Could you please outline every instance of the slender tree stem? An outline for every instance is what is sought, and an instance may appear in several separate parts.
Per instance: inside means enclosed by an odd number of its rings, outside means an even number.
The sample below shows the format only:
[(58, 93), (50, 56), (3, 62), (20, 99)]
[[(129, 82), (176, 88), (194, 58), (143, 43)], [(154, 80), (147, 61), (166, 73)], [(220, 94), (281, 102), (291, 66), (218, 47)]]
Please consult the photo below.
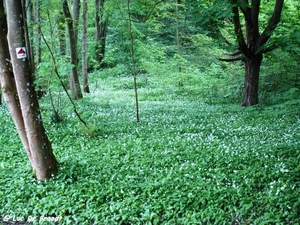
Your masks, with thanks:
[(54, 71), (60, 82), (67, 96), (73, 107), (73, 109), (76, 115), (80, 121), (81, 122), (83, 123), (85, 127), (89, 128), (87, 124), (81, 117), (78, 111), (77, 110), (76, 106), (74, 102), (69, 94), (65, 85), (61, 78), (60, 74), (59, 74), (56, 61), (53, 53), (42, 31), (42, 29), (41, 28), (40, 33), (41, 35), (43, 40), (45, 43), (50, 53), (52, 61), (54, 65)]
[(135, 57), (134, 50), (134, 40), (132, 31), (132, 27), (130, 9), (130, 0), (127, 0), (128, 19), (128, 30), (130, 38), (130, 49), (132, 64), (133, 75), (134, 83), (135, 98), (136, 110), (136, 119), (138, 123), (140, 121), (139, 110), (138, 92), (137, 83), (137, 74)]

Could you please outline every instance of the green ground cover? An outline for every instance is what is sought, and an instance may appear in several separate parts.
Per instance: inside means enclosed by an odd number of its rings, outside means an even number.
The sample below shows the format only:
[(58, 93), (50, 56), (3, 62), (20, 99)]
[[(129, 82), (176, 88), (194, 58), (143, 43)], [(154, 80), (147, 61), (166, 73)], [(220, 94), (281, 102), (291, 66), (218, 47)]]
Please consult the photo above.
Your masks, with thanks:
[(157, 85), (157, 89), (145, 87), (140, 88), (140, 110), (141, 122), (136, 124), (133, 90), (122, 84), (131, 82), (131, 78), (103, 78), (93, 92), (77, 103), (82, 116), (88, 123), (90, 128), (85, 128), (76, 118), (69, 103), (63, 101), (61, 111), (64, 116), (64, 121), (58, 124), (51, 122), (51, 111), (48, 96), (44, 97), (41, 102), (45, 125), (61, 167), (59, 175), (48, 182), (36, 181), (32, 176), (30, 166), (7, 111), (3, 105), (0, 109), (0, 145), (0, 215), (25, 221), (37, 221), (52, 217), (60, 220), (59, 224), (300, 224), (300, 129), (299, 100), (287, 101), (282, 104), (244, 108), (233, 104), (211, 104), (187, 90), (166, 85)]

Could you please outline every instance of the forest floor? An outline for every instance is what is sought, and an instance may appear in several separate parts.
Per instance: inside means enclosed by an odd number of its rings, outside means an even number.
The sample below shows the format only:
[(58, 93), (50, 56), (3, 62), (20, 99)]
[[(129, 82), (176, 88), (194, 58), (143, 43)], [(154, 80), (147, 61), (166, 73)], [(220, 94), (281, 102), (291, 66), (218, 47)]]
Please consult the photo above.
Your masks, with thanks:
[(122, 81), (108, 87), (109, 80), (99, 80), (99, 85), (92, 89), (92, 93), (76, 103), (79, 112), (88, 125), (87, 127), (80, 123), (71, 106), (64, 97), (54, 96), (54, 102), (64, 120), (58, 124), (54, 122), (48, 95), (41, 100), (44, 123), (56, 156), (60, 163), (59, 175), (48, 182), (35, 180), (31, 172), (31, 168), (6, 108), (0, 105), (0, 143), (2, 147), (0, 154), (0, 216), (10, 222), (42, 224), (56, 223), (63, 224), (248, 224), (300, 224), (300, 126), (299, 101), (289, 101), (275, 105), (243, 108), (236, 104), (210, 104), (195, 96), (191, 96), (172, 89), (153, 89), (146, 86), (139, 89), (139, 102), (140, 122), (136, 122), (136, 112), (133, 89)]

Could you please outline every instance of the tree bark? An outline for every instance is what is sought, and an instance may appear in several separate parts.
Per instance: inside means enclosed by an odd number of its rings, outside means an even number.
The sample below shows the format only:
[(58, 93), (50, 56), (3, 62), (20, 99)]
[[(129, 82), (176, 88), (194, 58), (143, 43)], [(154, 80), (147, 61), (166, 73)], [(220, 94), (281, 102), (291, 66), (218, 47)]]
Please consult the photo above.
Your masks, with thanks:
[(87, 0), (83, 0), (83, 21), (82, 40), (82, 70), (83, 84), (83, 88), (85, 93), (90, 93), (88, 82), (88, 78), (87, 63), (87, 23), (88, 7)]
[(9, 50), (6, 35), (7, 37), (7, 23), (4, 9), (3, 4), (3, 0), (0, 0), (0, 77), (1, 89), (3, 93), (3, 97), (17, 130), (17, 132), (21, 140), (23, 146), (30, 160), (31, 160), (29, 147), (26, 135), (24, 123), (19, 100), (17, 93), (16, 86), (11, 66), (9, 62), (10, 61)]
[(80, 0), (73, 0), (73, 21), (74, 33), (76, 44), (77, 47), (78, 35), (78, 24), (80, 13)]
[(258, 97), (259, 91), (258, 93), (259, 80), (259, 76), (261, 63), (263, 58), (262, 54), (258, 54), (260, 55), (254, 55), (256, 56), (250, 58), (246, 57), (245, 60), (245, 73), (244, 94), (244, 99), (242, 103), (241, 102), (241, 106), (249, 106), (258, 104)]
[(96, 49), (95, 54), (96, 52), (96, 57), (95, 57), (97, 62), (101, 63), (105, 55), (106, 36), (107, 34), (108, 19), (103, 17), (103, 9), (105, 0), (95, 0), (95, 6), (96, 12), (95, 23), (96, 33), (95, 37), (96, 41)]
[(73, 66), (72, 71), (71, 69), (70, 84), (71, 94), (75, 100), (79, 99), (83, 97), (80, 87), (77, 68), (78, 66), (78, 57), (76, 39), (75, 33), (73, 20), (70, 13), (67, 1), (65, 0), (63, 3), (63, 9), (68, 29), (69, 35), (70, 53), (71, 58), (70, 61)]
[(28, 58), (21, 59), (17, 58), (16, 49), (25, 46), (24, 33), (24, 26), (21, 1), (17, 0), (6, 0), (8, 28), (8, 42), (10, 55), (14, 74), (17, 91), (20, 101), (20, 105), (30, 152), (29, 156), (31, 161), (34, 173), (37, 179), (49, 179), (57, 174), (58, 170), (58, 163), (53, 153), (51, 144), (45, 131), (43, 124), (37, 97), (34, 87), (32, 74), (30, 72)]

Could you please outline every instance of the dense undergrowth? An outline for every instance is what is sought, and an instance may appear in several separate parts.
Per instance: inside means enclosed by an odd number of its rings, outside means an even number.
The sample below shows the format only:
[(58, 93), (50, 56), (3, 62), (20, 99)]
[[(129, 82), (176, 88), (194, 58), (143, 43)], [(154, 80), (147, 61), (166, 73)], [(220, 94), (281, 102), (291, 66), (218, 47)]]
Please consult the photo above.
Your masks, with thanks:
[(1, 105), (0, 118), (1, 122), (0, 131), (1, 150), (0, 155), (0, 215), (11, 220), (34, 221), (38, 224), (46, 224), (46, 220), (57, 219), (60, 224), (300, 224), (300, 136), (299, 97), (275, 104), (243, 108), (235, 104), (215, 104), (218, 97), (224, 103), (224, 98), (213, 92), (209, 95), (201, 95), (202, 89), (192, 89), (192, 85), (177, 86), (177, 81), (151, 77), (139, 77), (139, 90), (141, 123), (135, 122), (135, 109), (131, 78), (127, 76), (106, 77), (103, 71), (103, 78), (94, 83), (92, 93), (76, 103), (81, 115), (88, 123), (88, 128), (84, 127), (77, 119), (69, 103), (62, 97), (55, 96), (54, 100), (61, 98), (60, 112), (64, 120), (60, 123), (55, 123), (51, 120), (52, 112), (47, 95), (41, 102), (45, 125), (60, 165), (59, 175), (48, 182), (36, 181), (33, 177), (30, 166), (7, 111), (5, 107)]
[[(148, 224), (204, 224), (260, 225), (265, 224), (300, 224), (300, 97), (299, 47), (297, 26), (293, 25), (295, 31), (294, 40), (285, 38), (288, 32), (283, 25), (281, 47), (265, 55), (261, 68), (259, 92), (259, 105), (245, 108), (238, 106), (243, 98), (244, 63), (240, 62), (228, 63), (216, 60), (227, 56), (224, 51), (234, 51), (237, 46), (225, 44), (223, 38), (219, 41), (217, 35), (220, 31), (227, 41), (235, 44), (235, 38), (230, 33), (234, 27), (228, 23), (222, 23), (217, 32), (212, 31), (213, 24), (206, 22), (206, 28), (184, 19), (183, 39), (181, 50), (176, 36), (175, 18), (169, 16), (134, 24), (134, 50), (136, 62), (140, 116), (140, 123), (136, 122), (134, 95), (127, 27), (129, 23), (118, 16), (124, 15), (111, 6), (116, 17), (111, 17), (104, 58), (101, 64), (94, 60), (96, 43), (92, 43), (95, 28), (89, 29), (90, 41), (88, 48), (90, 93), (76, 103), (77, 110), (89, 127), (84, 126), (77, 118), (57, 79), (48, 49), (43, 52), (42, 61), (36, 68), (36, 87), (45, 88), (47, 94), (40, 101), (45, 126), (60, 166), (59, 175), (47, 182), (35, 180), (30, 165), (5, 105), (0, 105), (0, 222), (16, 223), (88, 225), (93, 224)], [(51, 34), (53, 50), (60, 77), (68, 79), (71, 67), (68, 57), (59, 55), (57, 42)], [(199, 22), (211, 18), (197, 11)], [(287, 16), (289, 23), (298, 16)], [(44, 30), (52, 24), (45, 20)], [(55, 9), (51, 14), (46, 15), (56, 17)], [(167, 12), (162, 7), (161, 16)], [(51, 96), (55, 110), (50, 103)]]
[[(193, 52), (180, 58), (182, 71), (178, 72), (178, 58), (164, 46), (157, 46), (153, 41), (140, 47), (138, 82), (139, 91), (140, 122), (136, 123), (133, 84), (129, 65), (120, 61), (108, 47), (106, 58), (107, 68), (90, 73), (91, 93), (76, 103), (79, 113), (89, 126), (80, 123), (65, 95), (59, 88), (57, 78), (48, 73), (50, 64), (40, 64), (39, 72), (48, 75), (39, 78), (41, 83), (49, 83), (56, 114), (50, 103), (49, 93), (40, 100), (45, 126), (60, 164), (59, 175), (48, 182), (36, 181), (33, 176), (30, 165), (5, 106), (0, 107), (0, 205), (0, 218), (10, 221), (45, 223), (49, 220), (59, 220), (60, 224), (245, 224), (300, 224), (300, 216), (300, 98), (298, 64), (294, 62), (282, 50), (266, 57), (262, 66), (260, 85), (260, 105), (246, 108), (239, 107), (239, 103), (242, 99), (243, 83), (243, 63), (227, 64), (215, 59), (222, 54), (213, 40), (203, 35), (196, 35)], [(61, 65), (62, 75), (68, 74), (67, 66)]]

